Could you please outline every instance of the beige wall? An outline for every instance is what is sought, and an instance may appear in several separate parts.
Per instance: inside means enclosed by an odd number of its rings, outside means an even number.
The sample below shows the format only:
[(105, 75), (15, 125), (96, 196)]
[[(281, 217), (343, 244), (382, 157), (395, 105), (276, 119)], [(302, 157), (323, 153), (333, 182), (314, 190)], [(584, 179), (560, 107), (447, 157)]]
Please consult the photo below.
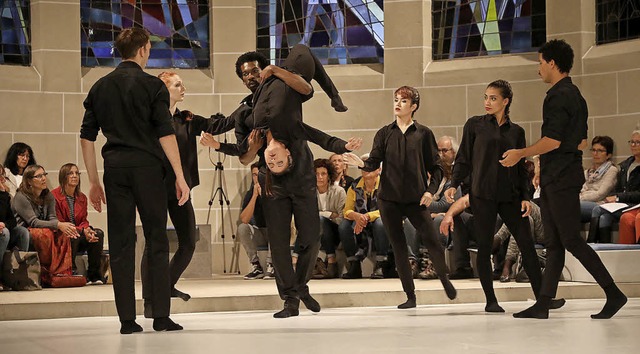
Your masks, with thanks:
[[(386, 0), (385, 64), (376, 66), (336, 66), (328, 68), (350, 109), (347, 113), (338, 114), (331, 109), (326, 95), (319, 91), (304, 107), (305, 121), (339, 137), (360, 136), (366, 140), (362, 152), (366, 152), (377, 129), (392, 120), (392, 91), (400, 85), (413, 85), (420, 89), (423, 101), (415, 118), (432, 128), (437, 136), (445, 134), (460, 137), (462, 125), (469, 116), (483, 113), (482, 95), (488, 82), (501, 78), (511, 81), (515, 93), (511, 116), (526, 129), (530, 143), (539, 137), (542, 101), (548, 87), (537, 77), (537, 54), (530, 54), (431, 62), (431, 0)], [(83, 113), (82, 102), (92, 84), (112, 69), (102, 68), (80, 68), (80, 29), (79, 2), (68, 0), (43, 1), (31, 0), (33, 67), (0, 66), (0, 105), (4, 114), (0, 124), (0, 156), (4, 156), (7, 148), (14, 142), (22, 141), (32, 145), (38, 162), (48, 170), (52, 187), (56, 186), (57, 170), (65, 162), (76, 162), (83, 168), (78, 132)], [(595, 47), (595, 0), (547, 0), (547, 38), (564, 38), (574, 47), (576, 58), (572, 75), (589, 103), (589, 135), (611, 135), (618, 144), (615, 155), (623, 157), (629, 154), (625, 141), (640, 119), (640, 39)], [(237, 56), (246, 51), (255, 49), (255, 0), (211, 0), (212, 68), (204, 70), (179, 70), (188, 90), (183, 107), (203, 115), (219, 112), (230, 114), (247, 92), (234, 72), (233, 65)], [(248, 186), (247, 170), (234, 157), (227, 157), (224, 163), (233, 224), (238, 218), (241, 194)], [(199, 149), (201, 184), (192, 192), (198, 223), (205, 223), (214, 173), (207, 149)], [(215, 201), (210, 215), (214, 242), (220, 242), (219, 204)], [(106, 229), (106, 214), (91, 212), (89, 217), (93, 225)], [(317, 157), (329, 155), (313, 147)], [(220, 268), (219, 260), (214, 260), (215, 269)], [(148, 70), (156, 75), (160, 70)], [(217, 153), (210, 156), (216, 162)]]

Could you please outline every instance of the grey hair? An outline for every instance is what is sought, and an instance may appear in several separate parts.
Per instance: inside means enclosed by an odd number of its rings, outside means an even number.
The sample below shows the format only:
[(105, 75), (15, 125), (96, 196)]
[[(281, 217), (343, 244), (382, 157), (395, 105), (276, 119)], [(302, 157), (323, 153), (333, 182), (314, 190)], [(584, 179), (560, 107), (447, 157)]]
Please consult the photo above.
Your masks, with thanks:
[(450, 141), (451, 143), (452, 149), (453, 149), (455, 153), (457, 153), (459, 149), (459, 144), (456, 139), (450, 136), (444, 135), (439, 138), (438, 141), (445, 140), (445, 139)]

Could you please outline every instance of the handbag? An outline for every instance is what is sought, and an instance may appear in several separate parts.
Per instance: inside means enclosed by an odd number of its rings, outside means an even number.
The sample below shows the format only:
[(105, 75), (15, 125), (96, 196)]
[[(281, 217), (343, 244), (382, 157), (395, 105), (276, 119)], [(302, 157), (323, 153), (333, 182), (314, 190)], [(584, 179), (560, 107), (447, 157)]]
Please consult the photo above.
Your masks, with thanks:
[(50, 286), (53, 288), (81, 287), (86, 285), (87, 281), (85, 277), (80, 275), (75, 275), (57, 274), (50, 277)]
[(18, 291), (25, 290), (41, 290), (40, 277), (40, 264), (38, 256), (36, 252), (21, 252), (17, 247), (10, 251), (4, 253), (2, 261), (2, 273), (4, 285)]

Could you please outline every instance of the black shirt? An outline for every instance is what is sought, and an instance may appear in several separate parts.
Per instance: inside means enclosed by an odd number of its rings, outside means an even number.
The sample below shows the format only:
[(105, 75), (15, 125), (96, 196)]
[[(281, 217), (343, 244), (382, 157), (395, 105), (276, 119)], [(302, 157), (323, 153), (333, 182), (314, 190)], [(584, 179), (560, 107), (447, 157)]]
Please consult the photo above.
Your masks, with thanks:
[[(381, 162), (385, 162), (382, 170), (378, 196), (380, 199), (402, 203), (408, 203), (419, 202), (424, 193), (428, 190), (434, 196), (442, 178), (442, 170), (438, 163), (439, 159), (437, 145), (433, 134), (431, 130), (415, 121), (403, 134), (395, 121), (380, 129), (375, 135), (371, 152), (365, 163), (363, 170), (372, 171), (380, 167)], [(428, 173), (432, 176), (430, 182)]]
[[(265, 228), (266, 224), (262, 207), (261, 196), (258, 196), (255, 203), (254, 212), (250, 221), (249, 224), (260, 228)], [(241, 210), (245, 209), (249, 203), (253, 195), (253, 190), (254, 186), (252, 182), (250, 189), (245, 195), (242, 203)]]
[(500, 127), (494, 115), (486, 115), (482, 116), (475, 116), (468, 119), (464, 126), (462, 140), (453, 167), (451, 187), (458, 188), (465, 179), (470, 176), (471, 195), (475, 197), (497, 201), (514, 201), (529, 200), (528, 188), (529, 182), (524, 159), (520, 160), (515, 166), (508, 168), (502, 166), (499, 162), (504, 152), (510, 149), (518, 149), (526, 147), (525, 130), (508, 118)]
[(100, 128), (107, 140), (102, 150), (105, 167), (132, 167), (162, 164), (164, 154), (158, 138), (174, 134), (169, 109), (169, 94), (164, 83), (157, 77), (145, 73), (137, 63), (130, 61), (122, 61), (117, 68), (96, 82), (90, 90), (84, 102), (85, 112), (81, 128), (80, 137), (90, 141), (95, 141)]
[[(234, 117), (225, 117), (221, 115), (214, 115), (209, 118), (205, 118), (198, 115), (190, 115), (177, 109), (172, 118), (172, 123), (175, 131), (184, 177), (187, 184), (191, 189), (199, 184), (197, 146), (196, 137), (200, 135), (205, 131), (214, 135), (220, 134), (233, 129), (235, 124)], [(175, 198), (175, 175), (167, 158), (165, 156), (165, 168), (167, 172), (165, 179), (170, 198)]]
[(10, 231), (17, 226), (17, 221), (14, 215), (13, 211), (11, 207), (11, 197), (9, 193), (4, 191), (0, 191), (0, 222), (4, 223), (6, 228)]
[(221, 143), (220, 149), (216, 150), (228, 155), (235, 156), (240, 156), (247, 152), (248, 148), (248, 137), (254, 127), (252, 114), (253, 106), (253, 93), (244, 98), (240, 103), (240, 106), (228, 117), (233, 119), (235, 123), (235, 128), (236, 143)]
[(587, 138), (587, 126), (588, 110), (587, 105), (579, 90), (572, 82), (570, 77), (565, 77), (548, 90), (543, 105), (543, 122), (541, 135), (562, 142), (558, 148), (540, 156), (541, 172), (541, 186), (545, 186), (562, 176), (577, 176), (567, 180), (573, 186), (581, 186), (584, 182), (584, 173), (576, 173), (577, 169), (582, 171), (582, 151), (577, 148), (582, 140)]

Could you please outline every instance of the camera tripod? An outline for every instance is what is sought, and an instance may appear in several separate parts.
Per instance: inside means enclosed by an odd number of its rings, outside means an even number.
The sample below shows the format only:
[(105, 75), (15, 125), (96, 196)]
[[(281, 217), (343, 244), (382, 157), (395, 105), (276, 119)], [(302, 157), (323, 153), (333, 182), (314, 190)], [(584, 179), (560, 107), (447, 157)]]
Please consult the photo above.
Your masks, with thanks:
[(231, 218), (230, 203), (226, 191), (227, 187), (224, 172), (224, 164), (219, 160), (215, 164), (215, 169), (212, 186), (211, 195), (208, 204), (207, 224), (209, 224), (211, 209), (214, 200), (217, 195), (220, 208), (220, 221), (223, 258), (223, 272), (227, 273), (226, 259), (225, 214), (225, 203), (226, 205), (226, 216), (232, 239), (233, 242), (229, 273), (235, 273), (240, 274), (239, 263), (239, 242), (236, 238)]

